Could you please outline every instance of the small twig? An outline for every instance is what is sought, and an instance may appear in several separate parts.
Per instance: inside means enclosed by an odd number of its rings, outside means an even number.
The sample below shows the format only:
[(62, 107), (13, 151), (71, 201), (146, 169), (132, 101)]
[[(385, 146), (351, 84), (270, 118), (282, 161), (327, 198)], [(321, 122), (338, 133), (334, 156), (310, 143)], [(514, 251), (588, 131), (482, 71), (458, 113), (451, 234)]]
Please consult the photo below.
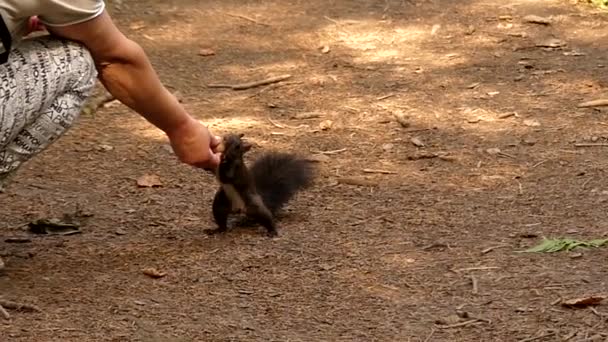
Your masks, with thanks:
[(576, 147), (608, 147), (608, 143), (577, 143), (573, 145)]
[(3, 306), (0, 305), (0, 313), (5, 320), (9, 320), (10, 319), (10, 315)]
[(270, 24), (264, 23), (249, 17), (243, 15), (230, 13), (226, 12), (221, 12), (224, 13), (226, 15), (233, 17), (240, 18), (254, 23), (259, 25), (266, 26), (271, 26)]
[(495, 249), (500, 248), (507, 247), (507, 245), (499, 245), (497, 246), (492, 246), (485, 249), (481, 251), (481, 254), (484, 255), (489, 253)]
[(520, 340), (519, 342), (529, 342), (538, 340), (542, 339), (546, 337), (550, 337), (556, 334), (554, 333), (556, 332), (552, 332), (550, 333), (546, 333), (539, 336), (533, 337), (528, 338)]
[(446, 329), (462, 327), (476, 323), (480, 322), (484, 322), (484, 321), (477, 319), (473, 319), (471, 320), (470, 320), (454, 324), (442, 326), (440, 325), (436, 325), (437, 328), (442, 329)]
[(347, 150), (347, 148), (344, 148), (336, 150), (322, 151), (316, 151), (311, 153), (327, 155), (332, 155), (337, 154), (343, 152)]
[(378, 185), (378, 183), (364, 179), (360, 179), (347, 177), (343, 177), (338, 179), (338, 183), (347, 185), (364, 186), (372, 187)]
[(473, 275), (470, 276), (470, 277), (472, 284), (472, 294), (478, 294), (478, 289), (479, 291), (478, 284), (478, 279)]
[(590, 178), (586, 180), (582, 185), (582, 189), (584, 190), (587, 185), (592, 179)]
[(599, 100), (594, 100), (583, 102), (578, 104), (577, 107), (582, 108), (593, 107), (608, 106), (608, 99), (597, 99)]
[(377, 101), (379, 101), (390, 98), (391, 97), (393, 97), (397, 94), (392, 93), (390, 94), (389, 94), (376, 98)]
[(283, 129), (287, 128), (292, 129), (299, 129), (303, 128), (308, 127), (307, 125), (291, 126), (283, 124), (276, 122), (269, 118), (267, 118), (269, 122), (273, 125), (278, 128), (283, 128)]
[(542, 160), (544, 161), (541, 161), (533, 165), (532, 168), (535, 168), (545, 163), (546, 162), (548, 161), (546, 160)]
[(276, 83), (286, 80), (293, 76), (289, 74), (286, 74), (255, 81), (239, 84), (208, 84), (207, 87), (210, 88), (229, 88), (233, 90), (244, 90), (260, 86), (269, 84)]
[(604, 313), (600, 313), (598, 310), (593, 307), (590, 306), (589, 309), (597, 316), (601, 318), (606, 318), (608, 315), (608, 314)]
[(22, 311), (41, 312), (41, 309), (34, 305), (28, 304), (24, 304), (10, 301), (6, 300), (0, 299), (0, 306), (6, 309), (13, 310)]
[(471, 271), (476, 270), (486, 270), (497, 269), (500, 267), (471, 267), (469, 268), (464, 268), (455, 270), (455, 272)]
[(397, 172), (388, 170), (372, 169), (363, 169), (363, 172), (366, 173), (371, 173), (388, 174), (397, 174)]
[(430, 340), (431, 338), (434, 334), (436, 330), (436, 329), (433, 328), (430, 333), (426, 338), (424, 341), (425, 342), (431, 341)]

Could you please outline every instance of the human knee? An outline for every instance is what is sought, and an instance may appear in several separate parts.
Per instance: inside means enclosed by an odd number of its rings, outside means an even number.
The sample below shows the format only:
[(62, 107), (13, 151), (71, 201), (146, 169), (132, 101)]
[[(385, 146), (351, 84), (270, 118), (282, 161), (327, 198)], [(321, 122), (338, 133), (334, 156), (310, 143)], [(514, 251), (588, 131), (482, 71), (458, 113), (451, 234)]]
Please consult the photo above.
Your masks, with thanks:
[(78, 93), (83, 97), (87, 97), (93, 92), (98, 74), (94, 60), (89, 50), (83, 45), (79, 43), (70, 41), (64, 42), (67, 51), (68, 67), (72, 82), (68, 82), (68, 91)]

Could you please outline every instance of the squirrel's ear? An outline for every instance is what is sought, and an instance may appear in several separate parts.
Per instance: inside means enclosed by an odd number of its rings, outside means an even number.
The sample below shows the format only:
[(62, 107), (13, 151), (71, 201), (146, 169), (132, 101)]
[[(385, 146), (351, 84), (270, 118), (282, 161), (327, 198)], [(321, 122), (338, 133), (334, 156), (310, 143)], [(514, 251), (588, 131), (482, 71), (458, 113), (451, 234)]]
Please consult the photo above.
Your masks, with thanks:
[(243, 142), (242, 145), (242, 149), (243, 153), (247, 152), (252, 148), (252, 144), (251, 144), (247, 142)]
[(241, 138), (245, 137), (244, 136), (244, 133), (240, 133), (239, 136)]

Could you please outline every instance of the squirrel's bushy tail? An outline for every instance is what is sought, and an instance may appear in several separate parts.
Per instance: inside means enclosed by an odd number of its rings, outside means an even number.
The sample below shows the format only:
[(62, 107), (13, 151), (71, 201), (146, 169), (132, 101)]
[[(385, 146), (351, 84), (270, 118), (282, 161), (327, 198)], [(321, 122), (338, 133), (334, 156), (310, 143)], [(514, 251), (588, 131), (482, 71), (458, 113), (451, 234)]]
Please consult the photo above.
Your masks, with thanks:
[(281, 152), (267, 152), (255, 160), (250, 168), (250, 171), (258, 192), (262, 198), (264, 203), (270, 211), (274, 214), (295, 195), (298, 191), (309, 187), (312, 183), (315, 171), (311, 161), (299, 157), (293, 154)]

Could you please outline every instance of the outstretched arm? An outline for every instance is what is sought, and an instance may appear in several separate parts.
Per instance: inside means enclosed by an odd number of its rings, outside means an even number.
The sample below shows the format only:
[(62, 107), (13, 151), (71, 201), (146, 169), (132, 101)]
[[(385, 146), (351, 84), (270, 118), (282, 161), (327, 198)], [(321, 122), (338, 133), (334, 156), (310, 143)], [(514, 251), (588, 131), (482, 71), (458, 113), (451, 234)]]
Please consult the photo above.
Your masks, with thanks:
[(219, 162), (219, 155), (214, 151), (220, 139), (211, 135), (206, 127), (193, 118), (170, 92), (163, 86), (144, 51), (137, 43), (127, 38), (113, 23), (108, 13), (104, 11), (100, 16), (83, 23), (58, 27), (45, 26), (51, 34), (82, 43), (90, 50), (99, 71), (99, 79), (114, 97), (141, 115), (154, 125), (166, 133), (176, 154), (181, 161), (191, 165), (208, 169), (215, 169)]

